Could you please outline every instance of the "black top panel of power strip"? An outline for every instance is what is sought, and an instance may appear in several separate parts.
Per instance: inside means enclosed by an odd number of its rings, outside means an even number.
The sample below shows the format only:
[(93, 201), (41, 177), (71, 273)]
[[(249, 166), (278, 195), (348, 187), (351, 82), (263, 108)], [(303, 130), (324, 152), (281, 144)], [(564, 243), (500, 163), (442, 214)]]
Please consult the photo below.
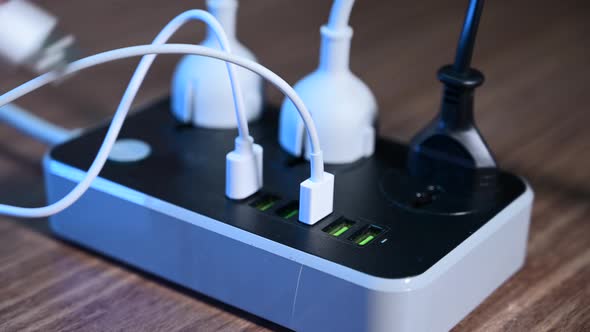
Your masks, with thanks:
[[(241, 201), (233, 201), (225, 197), (225, 156), (232, 149), (238, 130), (220, 130), (197, 128), (177, 123), (171, 114), (167, 100), (163, 100), (129, 116), (119, 137), (143, 140), (151, 145), (152, 154), (142, 161), (126, 163), (108, 161), (100, 176), (116, 183), (291, 247), (371, 275), (387, 278), (401, 278), (415, 276), (424, 272), (477, 230), (525, 191), (525, 184), (517, 177), (503, 172), (498, 175), (498, 191), (486, 204), (472, 203), (469, 197), (458, 197), (439, 192), (433, 201), (414, 205), (409, 202), (401, 202), (399, 197), (414, 197), (424, 184), (415, 184), (405, 176), (406, 145), (378, 138), (374, 156), (348, 165), (326, 166), (326, 170), (335, 175), (335, 192), (334, 213), (312, 227), (297, 221), (297, 214), (287, 220), (277, 214), (282, 207), (298, 199), (299, 184), (310, 176), (309, 164), (304, 160), (291, 157), (278, 145), (278, 109), (268, 106), (261, 120), (250, 124), (251, 134), (264, 149), (264, 186), (262, 191), (254, 197)], [(51, 152), (52, 159), (83, 170), (88, 169), (106, 132), (106, 125), (86, 132), (76, 139), (54, 148)], [(349, 239), (373, 223), (384, 230), (370, 243), (361, 247)], [(322, 230), (341, 217), (353, 221), (354, 225), (337, 238)], [(263, 212), (252, 206), (252, 202), (266, 194), (274, 194), (279, 200)]]

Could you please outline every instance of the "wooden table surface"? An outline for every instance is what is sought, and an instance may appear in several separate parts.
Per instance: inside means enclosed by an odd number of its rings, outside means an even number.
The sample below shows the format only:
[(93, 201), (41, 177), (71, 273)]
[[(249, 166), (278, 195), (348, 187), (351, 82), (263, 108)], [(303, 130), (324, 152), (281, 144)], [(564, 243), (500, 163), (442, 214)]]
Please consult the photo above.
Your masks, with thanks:
[[(476, 104), (478, 124), (503, 167), (528, 178), (536, 193), (526, 265), (457, 326), (455, 331), (590, 331), (590, 129), (590, 1), (529, 0), (518, 1), (496, 0), (486, 4), (473, 65), (485, 72), (487, 81), (477, 92)], [(280, 327), (196, 293), (175, 286), (53, 238), (46, 232), (46, 221), (0, 219), (0, 331), (115, 330), (138, 331), (257, 331), (276, 330)], [(441, 88), (434, 75), (439, 66), (451, 60), (467, 0), (383, 1), (358, 1), (351, 21), (355, 31), (350, 67), (372, 87), (380, 106), (380, 135), (406, 141), (433, 116), (439, 105)], [(258, 55), (260, 61), (292, 83), (317, 65), (320, 23), (326, 22), (330, 1), (251, 0), (241, 2), (239, 30), (240, 38)], [(167, 20), (188, 7), (204, 8), (202, 1), (127, 0), (119, 1), (44, 0), (39, 2), (60, 16), (63, 29), (74, 32), (85, 54), (150, 41)], [(22, 99), (20, 104), (51, 120), (69, 127), (89, 126), (112, 114), (137, 60), (127, 60), (92, 69), (56, 86), (51, 86)], [(37, 206), (44, 203), (40, 161), (45, 147), (2, 125), (0, 132), (0, 202)], [(145, 103), (168, 93), (170, 74), (178, 57), (164, 55), (157, 63), (140, 94), (138, 103)], [(31, 77), (28, 73), (1, 69), (0, 91), (4, 91)], [(203, 37), (203, 26), (192, 23), (178, 34), (176, 41), (198, 42)], [(282, 96), (268, 87), (270, 102), (279, 103)]]

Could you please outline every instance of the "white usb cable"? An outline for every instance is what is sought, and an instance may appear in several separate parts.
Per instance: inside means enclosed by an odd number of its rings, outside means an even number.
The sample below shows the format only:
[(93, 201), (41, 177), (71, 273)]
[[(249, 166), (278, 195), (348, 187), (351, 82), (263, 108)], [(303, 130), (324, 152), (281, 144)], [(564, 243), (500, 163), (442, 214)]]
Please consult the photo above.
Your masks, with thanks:
[[(57, 68), (76, 57), (77, 52), (72, 35), (65, 34), (57, 29), (57, 18), (33, 2), (24, 0), (14, 0), (8, 1), (0, 0), (0, 56), (7, 64), (25, 67), (39, 74), (44, 72), (51, 68)], [(0, 111), (0, 121), (41, 142), (50, 145), (60, 143), (69, 138), (75, 132), (62, 128), (39, 117), (16, 105), (5, 105)]]
[(55, 125), (36, 116), (26, 111), (14, 104), (8, 104), (0, 108), (0, 122), (4, 123), (48, 145), (53, 145), (61, 143), (72, 137), (74, 135), (75, 131), (68, 130)]
[[(254, 143), (254, 139), (250, 136), (242, 91), (234, 66), (227, 62), (226, 66), (229, 76), (239, 135), (235, 142), (235, 149), (226, 155), (226, 195), (233, 199), (243, 199), (257, 192), (263, 186), (263, 151), (262, 147)], [(189, 10), (177, 16), (165, 26), (151, 44), (163, 44), (182, 26), (192, 20), (200, 20), (206, 23), (216, 38), (222, 50), (231, 54), (230, 43), (219, 21), (211, 14), (202, 10)], [(147, 55), (140, 62), (132, 80), (140, 74), (140, 66), (146, 72), (155, 59), (156, 55)]]
[[(148, 54), (193, 54), (211, 57), (230, 62), (256, 72), (274, 85), (286, 95), (296, 106), (301, 116), (310, 140), (311, 152), (311, 177), (300, 185), (300, 221), (310, 224), (315, 223), (332, 212), (333, 206), (334, 176), (324, 171), (323, 159), (318, 135), (311, 115), (297, 94), (290, 85), (273, 72), (259, 64), (227, 53), (195, 45), (177, 44), (166, 44), (162, 45), (147, 45), (130, 47), (109, 51), (84, 58), (74, 62), (65, 67), (62, 72), (50, 72), (40, 76), (0, 96), (0, 107), (41, 87), (62, 78), (62, 73), (68, 75), (100, 64), (120, 59)], [(97, 155), (84, 178), (73, 190), (60, 200), (48, 206), (36, 208), (28, 208), (5, 205), (0, 205), (0, 214), (21, 217), (44, 217), (58, 213), (72, 204), (89, 188), (92, 182), (98, 175), (105, 163), (135, 96), (149, 67), (144, 61), (138, 68), (121, 101)]]
[[(238, 126), (239, 137), (236, 141), (236, 152), (228, 154), (228, 166), (235, 175), (250, 177), (249, 181), (242, 181), (240, 185), (228, 186), (230, 188), (237, 187), (241, 189), (240, 193), (248, 192), (253, 195), (261, 186), (262, 148), (253, 146), (253, 140), (249, 134), (248, 123), (244, 113), (243, 100), (240, 87), (237, 81), (234, 68), (231, 64), (227, 62), (227, 70), (229, 75)], [(201, 10), (190, 10), (179, 15), (173, 19), (161, 30), (152, 43), (154, 45), (165, 43), (178, 29), (188, 21), (197, 19), (205, 22), (217, 38), (222, 49), (227, 52), (231, 52), (228, 40), (223, 29), (217, 20), (208, 12)], [(125, 93), (120, 103), (111, 128), (116, 128), (116, 123), (122, 122), (127, 113), (138, 90), (154, 60), (156, 55), (151, 54), (143, 57), (132, 77)], [(105, 162), (121, 127), (109, 135), (113, 131), (109, 130), (105, 139), (105, 143), (111, 142), (106, 155)], [(50, 214), (51, 208), (46, 211), (42, 209), (34, 210), (22, 210), (33, 213), (31, 217), (35, 217), (34, 213), (40, 213), (42, 217)], [(39, 77), (55, 77), (58, 75), (55, 71)], [(7, 120), (14, 116), (16, 112), (6, 112)], [(118, 113), (124, 113), (120, 121), (115, 121)], [(71, 72), (60, 69), (60, 73), (67, 74)], [(100, 149), (98, 155), (105, 151)], [(230, 160), (239, 160), (236, 163)]]

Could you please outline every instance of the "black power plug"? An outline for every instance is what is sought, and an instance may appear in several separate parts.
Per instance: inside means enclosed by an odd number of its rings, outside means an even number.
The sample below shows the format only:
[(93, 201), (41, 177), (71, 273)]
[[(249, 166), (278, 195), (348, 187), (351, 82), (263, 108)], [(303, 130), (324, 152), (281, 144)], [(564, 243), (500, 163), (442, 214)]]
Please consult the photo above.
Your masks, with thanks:
[(408, 157), (408, 167), (411, 175), (423, 181), (442, 186), (446, 191), (463, 193), (486, 199), (493, 193), (496, 185), (497, 173), (496, 163), (491, 152), (476, 126), (474, 120), (473, 109), (475, 88), (482, 84), (484, 80), (483, 74), (477, 70), (470, 68), (475, 39), (483, 7), (484, 0), (471, 0), (465, 19), (454, 64), (442, 67), (438, 72), (438, 78), (444, 85), (441, 109), (436, 118), (412, 139)]

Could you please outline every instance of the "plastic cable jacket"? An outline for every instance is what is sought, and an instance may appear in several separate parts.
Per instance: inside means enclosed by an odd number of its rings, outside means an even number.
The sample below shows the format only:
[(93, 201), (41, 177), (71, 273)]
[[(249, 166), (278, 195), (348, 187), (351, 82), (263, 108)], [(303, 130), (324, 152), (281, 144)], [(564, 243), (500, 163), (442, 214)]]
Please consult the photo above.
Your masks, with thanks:
[[(289, 98), (295, 105), (305, 124), (312, 148), (312, 153), (321, 156), (319, 138), (311, 115), (300, 98), (290, 85), (276, 74), (258, 63), (224, 52), (196, 45), (176, 44), (166, 44), (162, 45), (147, 45), (127, 47), (101, 53), (78, 60), (69, 65), (60, 73), (52, 72), (42, 75), (0, 96), (0, 107), (45, 85), (62, 78), (62, 73), (66, 75), (104, 63), (120, 59), (148, 54), (192, 54), (206, 56), (230, 62), (255, 72), (271, 82)], [(89, 188), (91, 183), (98, 175), (105, 163), (135, 96), (149, 68), (148, 64), (144, 67), (136, 69), (136, 74), (130, 83), (121, 101), (97, 155), (84, 178), (73, 190), (60, 200), (48, 206), (37, 208), (26, 208), (7, 205), (0, 205), (0, 214), (22, 217), (45, 217), (59, 212), (66, 208), (73, 203)], [(312, 179), (323, 179), (323, 161), (320, 157), (317, 163), (311, 163)], [(322, 167), (313, 167), (319, 163)]]

